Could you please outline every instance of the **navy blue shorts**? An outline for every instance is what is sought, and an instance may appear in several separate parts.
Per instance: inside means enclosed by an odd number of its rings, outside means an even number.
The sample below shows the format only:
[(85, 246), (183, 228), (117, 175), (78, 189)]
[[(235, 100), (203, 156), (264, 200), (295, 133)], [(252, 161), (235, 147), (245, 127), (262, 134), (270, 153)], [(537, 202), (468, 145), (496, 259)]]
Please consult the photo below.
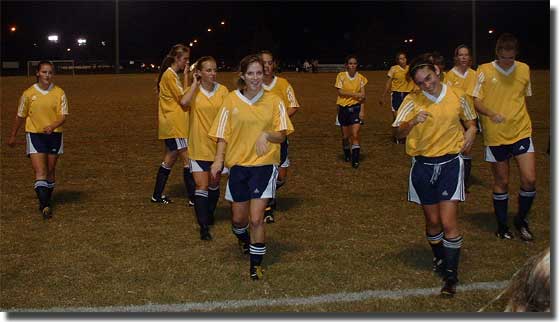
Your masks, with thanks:
[(361, 110), (361, 106), (360, 104), (356, 104), (354, 105), (346, 106), (342, 106), (338, 105), (338, 122), (339, 122), (341, 126), (349, 126), (355, 124), (360, 124), (361, 120), (359, 116), (359, 114)]
[(185, 149), (188, 147), (187, 140), (186, 138), (169, 138), (171, 139), (166, 139), (164, 140), (166, 147), (169, 151), (174, 151), (178, 150)]
[(409, 178), (409, 187), (408, 200), (423, 205), (430, 205), (439, 203), (441, 201), (454, 200), (465, 201), (463, 173), (463, 161), (459, 154), (450, 154), (439, 157), (427, 157), (417, 156), (412, 158), (412, 166)]
[(492, 163), (504, 161), (509, 159), (512, 157), (525, 153), (534, 152), (534, 147), (531, 136), (520, 140), (512, 144), (496, 146), (487, 146), (485, 150), (485, 161), (492, 162)]
[(246, 167), (244, 166), (232, 166), (229, 171), (229, 176), (226, 188), (225, 199), (234, 202), (244, 202), (253, 199), (275, 198), (276, 182), (278, 171), (276, 165), (265, 165), (263, 166)]
[(399, 111), (398, 110), (404, 99), (409, 93), (407, 92), (401, 92), (393, 91), (391, 94), (391, 107), (393, 112)]
[(193, 172), (209, 172), (211, 168), (213, 161), (199, 160), (189, 160), (190, 166), (190, 171)]
[(27, 143), (26, 152), (27, 155), (38, 153), (53, 154), (63, 154), (63, 136), (61, 132), (54, 132), (50, 134), (38, 133), (34, 133), (26, 132), (26, 139)]
[(281, 148), (280, 153), (280, 167), (285, 168), (289, 167), (290, 163), (290, 161), (288, 157), (288, 146), (289, 144), (287, 136), (286, 135), (286, 139), (281, 143), (280, 148)]

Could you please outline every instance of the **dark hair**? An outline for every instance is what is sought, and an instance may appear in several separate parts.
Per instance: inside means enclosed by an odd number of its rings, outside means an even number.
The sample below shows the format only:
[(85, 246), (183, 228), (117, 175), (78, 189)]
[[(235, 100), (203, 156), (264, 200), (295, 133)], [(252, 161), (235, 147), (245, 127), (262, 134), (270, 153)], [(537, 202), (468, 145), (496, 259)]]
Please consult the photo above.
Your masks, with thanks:
[[(36, 68), (36, 72), (38, 73), (43, 65), (50, 65), (54, 74), (54, 65), (51, 61), (45, 60), (40, 60)], [(39, 81), (39, 77), (37, 75), (36, 79), (37, 83)]]
[(348, 55), (345, 58), (345, 63), (344, 63), (345, 65), (348, 64), (349, 60), (352, 59), (356, 59), (354, 60), (358, 61), (358, 57), (356, 55), (352, 54)]
[[(434, 65), (439, 66), (445, 67), (445, 60), (444, 58), (439, 52), (435, 51), (433, 52), (432, 53), (432, 57)], [(440, 71), (443, 72), (443, 71), (444, 70)]]
[[(260, 64), (264, 71), (264, 64), (260, 56), (261, 55), (252, 54), (246, 56), (240, 61), (238, 69), (239, 69), (239, 76), (243, 75), (248, 69), (249, 65), (256, 62)], [(236, 80), (236, 84), (239, 90), (244, 89), (246, 86), (246, 82), (240, 77)]]
[(399, 56), (402, 55), (404, 55), (406, 59), (407, 56), (405, 52), (403, 51), (398, 51), (395, 55), (395, 61), (398, 65)]
[(523, 266), (513, 277), (505, 293), (509, 295), (509, 300), (506, 309), (507, 312), (543, 312), (550, 311), (550, 288), (551, 284), (550, 275), (550, 248), (548, 248), (536, 256), (530, 258)]
[(275, 60), (274, 56), (272, 52), (268, 50), (262, 50), (259, 52), (259, 56), (262, 56), (263, 54), (267, 54), (271, 56), (273, 59), (274, 62)]
[(421, 55), (414, 58), (411, 62), (409, 66), (410, 66), (407, 74), (407, 78), (414, 81), (414, 77), (417, 71), (422, 68), (427, 68), (433, 71), (434, 72), (436, 72), (436, 68), (434, 64), (433, 54), (431, 53), (425, 53)]
[(169, 52), (165, 57), (162, 62), (160, 66), (160, 71), (157, 80), (157, 87), (156, 89), (158, 93), (160, 88), (159, 86), (163, 74), (167, 69), (169, 67), (172, 65), (176, 58), (186, 53), (190, 53), (190, 48), (185, 45), (181, 44), (177, 44), (173, 46)]
[(498, 38), (496, 44), (496, 49), (495, 47), (496, 54), (501, 50), (513, 50), (518, 51), (518, 42), (517, 38), (513, 35), (509, 33), (502, 33)]
[(204, 56), (199, 58), (198, 58), (194, 64), (193, 65), (197, 70), (202, 71), (202, 64), (208, 61), (212, 61), (216, 64), (216, 60), (211, 56)]
[(469, 56), (471, 56), (471, 52), (470, 48), (466, 45), (464, 44), (460, 44), (462, 45), (457, 46), (454, 51), (454, 64), (456, 65), (458, 61), (457, 57), (460, 49), (467, 49), (469, 53)]

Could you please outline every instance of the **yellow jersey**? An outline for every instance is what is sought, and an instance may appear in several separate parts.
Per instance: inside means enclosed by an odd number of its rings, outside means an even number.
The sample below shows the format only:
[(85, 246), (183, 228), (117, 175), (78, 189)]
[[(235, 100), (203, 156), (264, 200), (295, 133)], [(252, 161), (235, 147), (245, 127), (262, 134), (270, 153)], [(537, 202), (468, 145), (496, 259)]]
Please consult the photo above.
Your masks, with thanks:
[(477, 81), (471, 95), (480, 99), (485, 107), (491, 111), (505, 116), (505, 121), (497, 124), (491, 121), (489, 117), (482, 115), (480, 118), (482, 123), (484, 143), (487, 146), (494, 146), (510, 144), (531, 136), (532, 132), (532, 124), (527, 110), (525, 96), (532, 96), (532, 91), (530, 77), (530, 69), (528, 65), (519, 61), (515, 61), (508, 71), (504, 70), (494, 62), (483, 64), (478, 67), (476, 77)]
[(201, 85), (189, 104), (190, 109), (189, 122), (189, 158), (195, 160), (213, 161), (216, 153), (216, 141), (208, 136), (209, 131), (219, 110), (222, 106), (225, 97), (229, 92), (227, 88), (221, 84), (215, 83), (211, 92), (206, 91)]
[(406, 141), (406, 151), (408, 155), (413, 156), (438, 157), (448, 154), (454, 154), (459, 153), (464, 143), (464, 128), (460, 120), (472, 120), (476, 119), (476, 115), (472, 106), (468, 103), (465, 92), (461, 89), (452, 87), (442, 84), (442, 89), (439, 96), (435, 97), (423, 91), (416, 91), (411, 93), (406, 96), (398, 110), (398, 113), (392, 127), (398, 127), (401, 123), (410, 121), (421, 111), (425, 111), (430, 114), (424, 123), (420, 123), (414, 126), (408, 135)]
[(269, 151), (261, 156), (257, 156), (256, 149), (256, 142), (262, 133), (268, 131), (286, 131), (287, 135), (295, 131), (288, 115), (282, 99), (275, 94), (267, 92), (262, 89), (253, 99), (249, 100), (238, 90), (232, 91), (225, 97), (221, 108), (209, 132), (210, 137), (223, 139), (227, 142), (225, 154), (225, 167), (231, 167), (236, 165), (245, 166), (278, 165), (280, 161), (280, 144), (269, 143)]
[(159, 88), (158, 113), (158, 139), (179, 138), (188, 138), (188, 112), (184, 111), (179, 102), (185, 92), (180, 77), (173, 69), (169, 67), (162, 75)]
[[(37, 83), (33, 85), (23, 92), (19, 103), (17, 115), (22, 118), (26, 118), (25, 131), (32, 133), (43, 133), (43, 129), (47, 126), (58, 120), (60, 115), (68, 115), (68, 104), (66, 96), (63, 90), (59, 87), (51, 83), (47, 90), (41, 89)], [(53, 132), (62, 132), (62, 127), (57, 127)]]
[[(335, 87), (342, 90), (346, 92), (356, 93), (360, 93), (362, 87), (364, 87), (368, 82), (367, 78), (362, 75), (357, 71), (353, 78), (346, 72), (339, 72), (336, 78)], [(352, 97), (338, 95), (337, 99), (336, 104), (342, 106), (349, 106), (361, 103), (356, 99)]]
[(415, 85), (413, 81), (408, 81), (406, 75), (408, 72), (409, 68), (408, 64), (404, 69), (399, 65), (393, 65), (388, 71), (387, 75), (391, 80), (391, 91), (404, 92), (411, 92), (414, 88)]
[(445, 75), (445, 82), (448, 86), (460, 88), (466, 92), (468, 101), (469, 100), (469, 105), (474, 106), (473, 99), (471, 94), (476, 84), (476, 71), (470, 68), (468, 68), (464, 74), (459, 71), (455, 66)]
[(263, 87), (266, 91), (274, 93), (280, 97), (283, 101), (286, 108), (299, 108), (300, 106), (295, 96), (294, 90), (290, 84), (285, 78), (274, 76), (274, 77), (270, 85), (267, 85), (263, 83)]

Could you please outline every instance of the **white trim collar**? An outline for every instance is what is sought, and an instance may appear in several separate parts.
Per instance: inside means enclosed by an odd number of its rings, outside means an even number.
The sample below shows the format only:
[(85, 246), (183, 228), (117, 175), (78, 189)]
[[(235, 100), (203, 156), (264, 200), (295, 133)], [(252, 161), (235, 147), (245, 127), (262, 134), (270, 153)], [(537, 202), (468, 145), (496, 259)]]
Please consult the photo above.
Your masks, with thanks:
[(422, 90), (422, 93), (431, 101), (437, 104), (438, 103), (442, 101), (446, 94), (447, 89), (447, 85), (446, 85), (442, 83), (442, 89), (439, 96), (437, 97), (434, 96)]
[(513, 72), (517, 64), (515, 60), (513, 64), (508, 70), (505, 70), (497, 64), (497, 62), (496, 60), (492, 62), (492, 64), (498, 72), (502, 73), (503, 75), (508, 76)]
[(202, 87), (202, 85), (199, 85), (199, 88), (200, 92), (204, 94), (207, 98), (211, 98), (217, 91), (219, 87), (219, 84), (215, 82), (212, 84), (214, 85), (212, 90), (209, 92)]
[(170, 67), (168, 67), (168, 70), (171, 70), (177, 77), (178, 75), (176, 71), (175, 71)]
[(273, 79), (271, 83), (269, 84), (271, 85), (266, 85), (263, 81), (263, 85), (262, 85), (265, 90), (270, 91), (275, 87), (276, 83), (278, 78), (275, 76), (273, 76)]
[(240, 91), (241, 90), (235, 90), (236, 95), (243, 101), (248, 104), (251, 105), (252, 105), (258, 101), (263, 95), (264, 94), (264, 90), (262, 87), (261, 90), (251, 99), (249, 99), (243, 95)]
[(466, 78), (469, 72), (469, 68), (467, 68), (464, 74), (460, 74), (462, 73), (455, 67), (453, 67), (451, 71), (452, 71), (459, 77), (463, 79), (467, 79)]
[(54, 85), (54, 83), (51, 83), (47, 89), (48, 90), (45, 90), (41, 89), (39, 85), (36, 82), (34, 85), (35, 89), (41, 93), (41, 94), (46, 95), (53, 89)]
[(347, 71), (346, 70), (346, 76), (347, 76), (349, 80), (354, 80), (358, 75), (359, 74), (357, 70), (354, 76), (355, 77), (351, 77)]

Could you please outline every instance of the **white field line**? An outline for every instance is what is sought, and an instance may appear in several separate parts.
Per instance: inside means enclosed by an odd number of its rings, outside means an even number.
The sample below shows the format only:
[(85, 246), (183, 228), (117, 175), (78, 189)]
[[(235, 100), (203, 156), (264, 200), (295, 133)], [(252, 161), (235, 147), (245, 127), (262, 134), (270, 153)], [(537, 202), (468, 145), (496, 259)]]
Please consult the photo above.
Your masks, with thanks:
[[(307, 297), (300, 297), (269, 299), (212, 301), (177, 304), (154, 304), (119, 306), (89, 307), (55, 307), (48, 309), (29, 309), (5, 310), (8, 312), (180, 312), (199, 311), (232, 310), (250, 307), (296, 306), (346, 302), (362, 301), (374, 299), (400, 299), (408, 297), (421, 296), (429, 296), (439, 294), (441, 288), (418, 288), (416, 289), (394, 290), (372, 290), (347, 293), (347, 292), (327, 294)], [(505, 288), (509, 281), (501, 281), (499, 282), (481, 282), (458, 286), (457, 291), (459, 292), (485, 290), (497, 290)]]

